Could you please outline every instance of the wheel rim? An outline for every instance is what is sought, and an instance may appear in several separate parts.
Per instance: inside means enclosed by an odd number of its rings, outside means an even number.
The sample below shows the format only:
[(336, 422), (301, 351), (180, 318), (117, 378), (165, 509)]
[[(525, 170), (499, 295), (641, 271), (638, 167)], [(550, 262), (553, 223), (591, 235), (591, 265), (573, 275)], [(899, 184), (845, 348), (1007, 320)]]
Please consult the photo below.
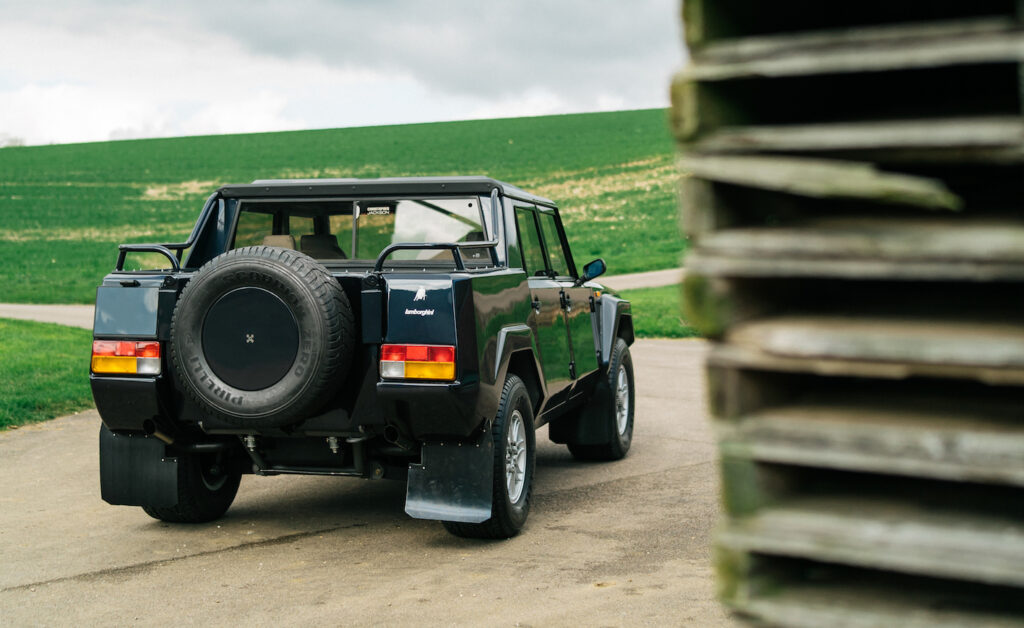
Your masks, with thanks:
[(505, 452), (505, 462), (506, 484), (509, 498), (512, 503), (516, 503), (520, 498), (524, 490), (526, 479), (526, 466), (527, 448), (524, 421), (520, 410), (514, 410), (510, 418), (507, 433)]
[(617, 375), (617, 379), (615, 399), (617, 425), (619, 435), (625, 435), (629, 421), (630, 401), (628, 375), (625, 367), (620, 365)]
[(227, 476), (221, 467), (220, 456), (215, 455), (211, 456), (200, 456), (199, 465), (201, 478), (204, 485), (209, 491), (214, 492), (223, 487), (227, 480)]

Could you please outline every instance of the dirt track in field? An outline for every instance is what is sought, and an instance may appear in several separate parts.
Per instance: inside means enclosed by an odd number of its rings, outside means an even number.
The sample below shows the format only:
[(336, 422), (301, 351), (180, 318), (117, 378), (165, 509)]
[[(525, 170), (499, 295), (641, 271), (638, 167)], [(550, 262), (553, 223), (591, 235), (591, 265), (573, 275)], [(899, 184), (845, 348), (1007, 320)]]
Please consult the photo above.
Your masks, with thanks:
[(705, 415), (700, 360), (706, 350), (703, 342), (645, 340), (634, 345), (638, 395), (634, 448), (625, 460), (608, 464), (579, 464), (540, 431), (535, 499), (527, 528), (518, 538), (499, 542), (470, 541), (449, 536), (439, 523), (409, 519), (403, 512), (404, 484), (390, 482), (308, 477), (245, 477), (235, 504), (222, 521), (192, 527), (155, 522), (137, 508), (107, 506), (99, 497), (97, 450), (98, 415), (93, 411), (0, 434), (0, 468), (7, 485), (0, 503), (0, 625), (102, 624), (305, 625), (733, 625), (714, 599), (710, 539), (717, 516), (718, 492), (711, 433)]

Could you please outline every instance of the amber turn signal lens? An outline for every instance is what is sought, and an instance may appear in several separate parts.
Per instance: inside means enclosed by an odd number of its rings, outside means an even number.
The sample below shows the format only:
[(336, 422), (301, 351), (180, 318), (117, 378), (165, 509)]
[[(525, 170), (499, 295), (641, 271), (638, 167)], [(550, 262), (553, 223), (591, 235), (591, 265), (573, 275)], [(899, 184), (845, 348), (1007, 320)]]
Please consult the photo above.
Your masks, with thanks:
[(412, 379), (450, 381), (455, 379), (455, 347), (446, 345), (382, 345), (381, 350), (380, 375), (385, 379)]

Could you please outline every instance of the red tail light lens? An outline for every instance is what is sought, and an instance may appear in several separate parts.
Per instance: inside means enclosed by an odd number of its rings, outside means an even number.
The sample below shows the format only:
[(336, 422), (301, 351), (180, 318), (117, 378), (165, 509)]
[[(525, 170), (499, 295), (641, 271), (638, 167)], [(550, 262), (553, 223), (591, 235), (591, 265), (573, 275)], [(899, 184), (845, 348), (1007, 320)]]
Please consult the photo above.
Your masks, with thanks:
[(382, 345), (381, 350), (380, 372), (384, 379), (415, 379), (449, 381), (455, 380), (455, 346), (421, 345)]
[(142, 374), (155, 375), (161, 373), (161, 354), (160, 343), (155, 341), (106, 341), (98, 340), (93, 343), (91, 366), (92, 373), (107, 374)]

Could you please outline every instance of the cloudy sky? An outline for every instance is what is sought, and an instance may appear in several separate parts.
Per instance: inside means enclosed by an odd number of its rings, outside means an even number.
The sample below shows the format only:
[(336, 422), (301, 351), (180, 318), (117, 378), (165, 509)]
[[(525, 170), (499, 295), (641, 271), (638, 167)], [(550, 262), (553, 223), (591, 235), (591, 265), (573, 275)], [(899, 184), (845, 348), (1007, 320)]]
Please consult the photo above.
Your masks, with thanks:
[(669, 75), (683, 63), (677, 0), (433, 0), (177, 0), (0, 0), (0, 144), (19, 140), (29, 145), (146, 137), (338, 127), (667, 106)]

